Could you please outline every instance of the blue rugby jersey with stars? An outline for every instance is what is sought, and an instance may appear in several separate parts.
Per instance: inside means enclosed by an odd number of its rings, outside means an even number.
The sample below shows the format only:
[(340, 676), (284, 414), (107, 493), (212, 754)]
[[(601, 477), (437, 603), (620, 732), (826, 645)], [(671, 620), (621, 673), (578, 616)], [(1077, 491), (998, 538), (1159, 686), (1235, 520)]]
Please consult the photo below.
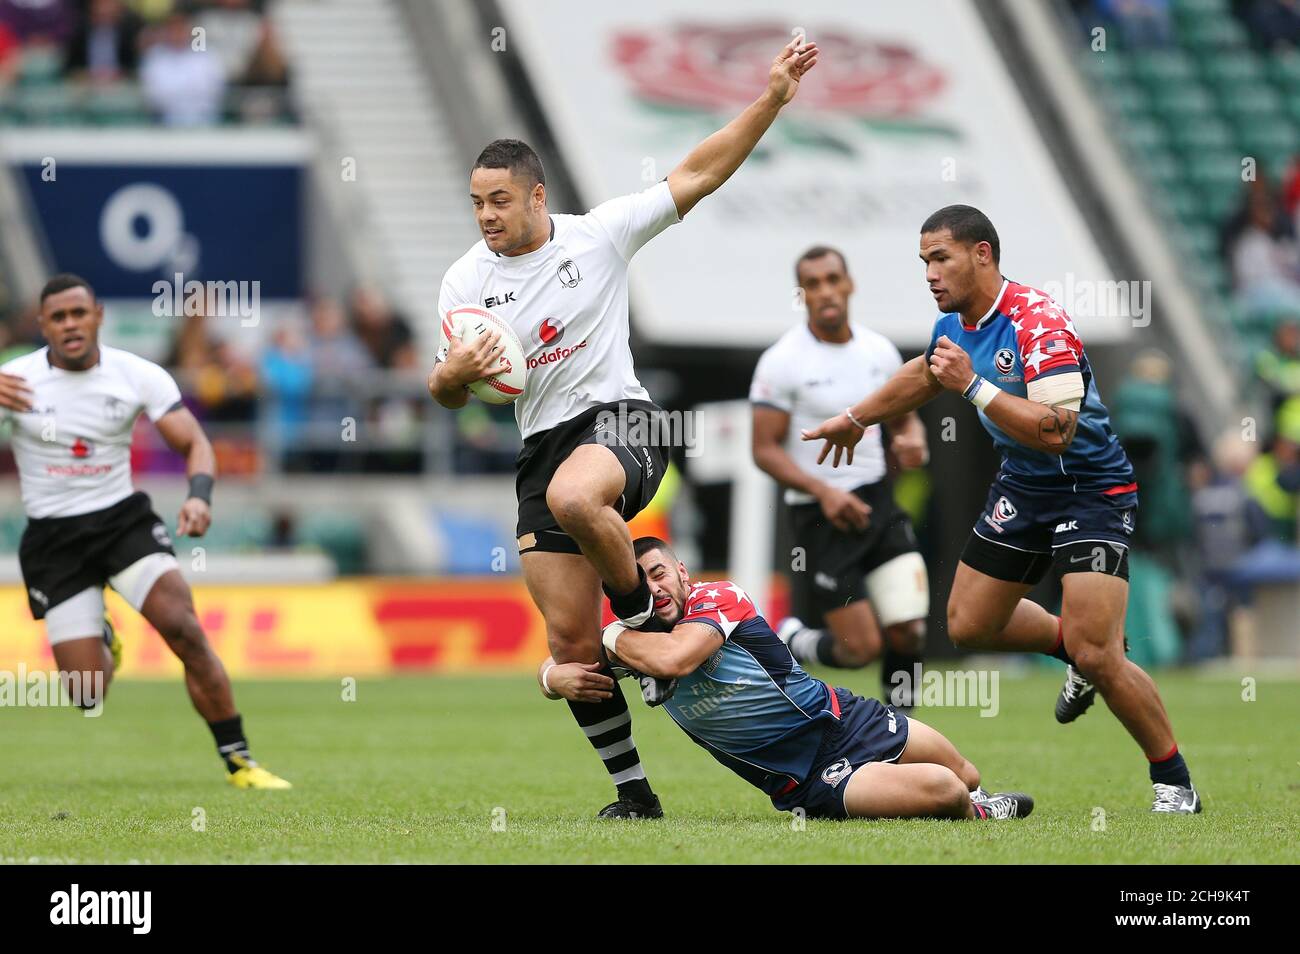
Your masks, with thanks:
[(1030, 380), (1073, 371), (1082, 375), (1085, 392), (1080, 408), (1075, 437), (1063, 455), (1057, 456), (1023, 446), (1001, 430), (981, 409), (978, 416), (1003, 456), (1002, 478), (1033, 488), (1059, 488), (1076, 492), (1105, 491), (1132, 484), (1134, 471), (1110, 424), (1109, 413), (1101, 400), (1084, 348), (1072, 320), (1051, 297), (1026, 285), (1005, 280), (993, 307), (972, 327), (965, 326), (959, 313), (942, 314), (936, 322), (926, 354), (928, 361), (941, 335), (968, 352), (975, 372), (1006, 392), (1025, 398)]

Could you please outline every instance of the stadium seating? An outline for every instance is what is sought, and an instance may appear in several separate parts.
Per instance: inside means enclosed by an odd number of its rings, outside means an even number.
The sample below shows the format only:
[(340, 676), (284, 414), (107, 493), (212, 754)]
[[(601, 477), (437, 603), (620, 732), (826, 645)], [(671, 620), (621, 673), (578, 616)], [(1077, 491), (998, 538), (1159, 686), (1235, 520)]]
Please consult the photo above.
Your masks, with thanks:
[(1176, 45), (1167, 49), (1124, 49), (1121, 30), (1108, 30), (1106, 52), (1096, 52), (1081, 43), (1080, 69), (1102, 93), (1100, 100), (1116, 120), (1116, 138), (1132, 157), (1134, 168), (1150, 185), (1179, 251), (1190, 259), (1185, 274), (1218, 304), (1211, 312), (1222, 316), (1224, 327), (1238, 333), (1243, 346), (1235, 357), (1246, 363), (1256, 350), (1267, 345), (1277, 315), (1251, 315), (1231, 300), (1231, 278), (1223, 263), (1219, 235), (1224, 222), (1242, 206), (1244, 157), (1255, 158), (1259, 174), (1278, 180), (1300, 150), (1300, 51), (1261, 54), (1250, 48), (1247, 31), (1232, 13), (1228, 0), (1174, 0), (1172, 8)]

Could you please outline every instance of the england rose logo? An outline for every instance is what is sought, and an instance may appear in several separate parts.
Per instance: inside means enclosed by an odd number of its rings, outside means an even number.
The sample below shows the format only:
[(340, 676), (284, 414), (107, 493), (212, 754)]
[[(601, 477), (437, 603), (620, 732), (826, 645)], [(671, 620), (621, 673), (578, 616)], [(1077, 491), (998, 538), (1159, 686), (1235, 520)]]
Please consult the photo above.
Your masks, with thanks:
[[(774, 22), (734, 25), (679, 24), (667, 31), (626, 30), (615, 34), (613, 56), (639, 99), (654, 106), (724, 111), (741, 108), (752, 102), (754, 91), (766, 85), (773, 52), (791, 39), (788, 27)], [(802, 88), (793, 108), (800, 111), (845, 113), (867, 120), (911, 120), (945, 87), (946, 75), (940, 67), (925, 62), (908, 46), (892, 42), (878, 42), (841, 30), (810, 31), (823, 52), (817, 82)]]

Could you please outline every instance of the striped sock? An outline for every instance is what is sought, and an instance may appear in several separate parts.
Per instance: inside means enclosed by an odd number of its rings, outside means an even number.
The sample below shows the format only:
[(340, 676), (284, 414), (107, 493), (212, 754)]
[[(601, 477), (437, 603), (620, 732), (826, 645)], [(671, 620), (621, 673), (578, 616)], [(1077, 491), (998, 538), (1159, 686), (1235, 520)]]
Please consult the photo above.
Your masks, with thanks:
[(642, 802), (647, 801), (652, 794), (632, 736), (630, 712), (620, 687), (616, 681), (611, 699), (593, 703), (569, 701), (569, 706), (575, 718), (605, 766), (621, 797), (627, 797)]
[(235, 772), (240, 766), (231, 760), (232, 755), (239, 757), (249, 764), (256, 764), (249, 752), (249, 747), (242, 728), (242, 716), (236, 715), (230, 719), (209, 723), (209, 727), (213, 734), (219, 754), (225, 763), (229, 772)]

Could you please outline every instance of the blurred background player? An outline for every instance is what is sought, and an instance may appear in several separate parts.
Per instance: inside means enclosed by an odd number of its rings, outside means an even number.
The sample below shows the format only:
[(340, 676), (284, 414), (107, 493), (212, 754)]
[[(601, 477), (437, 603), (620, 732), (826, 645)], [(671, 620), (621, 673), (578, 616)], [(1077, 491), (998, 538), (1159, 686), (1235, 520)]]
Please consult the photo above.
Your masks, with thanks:
[[(958, 565), (948, 605), (948, 633), (954, 643), (968, 649), (1046, 653), (1067, 663), (1067, 677), (1056, 707), (1057, 720), (1070, 723), (1087, 709), (1098, 691), (1147, 756), (1155, 795), (1152, 812), (1198, 813), (1202, 807), (1153, 680), (1125, 655), (1123, 630), (1128, 591), (1128, 540), (1135, 526), (1137, 491), (1133, 468), (1114, 434), (1073, 321), (1049, 296), (1001, 276), (1000, 242), (992, 223), (978, 209), (958, 204), (938, 210), (921, 226), (920, 252), (930, 290), (941, 313), (926, 353), (907, 363), (885, 386), (804, 435), (804, 440), (826, 439), (819, 462), (834, 448), (833, 466), (850, 462), (866, 426), (917, 408), (947, 390), (959, 392), (979, 410), (979, 419), (1003, 455), (1002, 465)], [(1024, 597), (1053, 566), (1060, 573), (1063, 598), (1060, 618)]]
[[(518, 546), (527, 590), (544, 617), (552, 657), (563, 662), (595, 663), (599, 653), (600, 596), (603, 588), (615, 615), (632, 627), (657, 626), (651, 592), (634, 558), (627, 522), (650, 501), (664, 475), (669, 450), (651, 419), (662, 413), (635, 377), (629, 343), (627, 266), (635, 252), (723, 184), (745, 160), (816, 61), (818, 48), (796, 36), (774, 58), (764, 93), (728, 125), (703, 141), (662, 182), (642, 192), (608, 201), (582, 216), (549, 214), (543, 165), (530, 147), (516, 140), (495, 141), (481, 153), (470, 175), (470, 194), (483, 238), (446, 272), (439, 297), (440, 315), (465, 304), (482, 305), (510, 323), (531, 358), (546, 352), (548, 361), (530, 361), (527, 388), (514, 407), (525, 444), (517, 460)], [(663, 811), (645, 776), (632, 736), (630, 712), (617, 686), (607, 700), (572, 704), (572, 712), (617, 786), (618, 798), (599, 812), (601, 818), (658, 818)], [(457, 410), (468, 402), (467, 385), (500, 367), (497, 334), (464, 346), (443, 320), (445, 337), (429, 381), (430, 394), (443, 406)]]
[[(669, 633), (632, 632), (616, 621), (604, 629), (603, 644), (612, 661), (661, 678), (679, 680), (677, 692), (661, 704), (681, 729), (722, 764), (767, 794), (779, 811), (804, 810), (809, 818), (902, 817), (997, 819), (1024, 817), (1032, 811), (1033, 799), (1021, 793), (987, 793), (981, 788), (979, 771), (940, 733), (888, 706), (810, 677), (796, 662), (743, 589), (731, 581), (691, 583), (687, 568), (663, 540), (640, 536), (633, 546), (655, 597), (655, 613), (670, 629)], [(595, 666), (544, 660), (537, 676), (547, 697), (586, 699), (611, 693), (617, 684)]]
[[(811, 628), (792, 615), (776, 629), (799, 663), (861, 669), (881, 656), (883, 631), (882, 685), (886, 698), (903, 707), (912, 706), (913, 666), (921, 660), (929, 608), (928, 576), (909, 517), (894, 501), (881, 426), (870, 427), (852, 465), (830, 470), (817, 467), (817, 448), (797, 436), (879, 387), (903, 365), (898, 349), (884, 336), (849, 321), (848, 302), (855, 288), (842, 252), (819, 244), (804, 252), (795, 265), (795, 276), (807, 310), (807, 321), (790, 330), (760, 357), (751, 386), (753, 458), (756, 464), (785, 488), (784, 499), (791, 511), (795, 546), (802, 548), (802, 560), (789, 575), (805, 606), (823, 617), (825, 628)], [(889, 450), (903, 468), (922, 467), (929, 458), (924, 427), (914, 411), (883, 423)]]
[[(20, 548), (21, 569), (33, 617), (42, 619), (60, 673), (100, 673), (105, 691), (120, 661), (120, 645), (105, 612), (103, 586), (110, 585), (155, 628), (185, 667), (185, 683), (194, 707), (209, 726), (232, 785), (242, 788), (285, 789), (292, 786), (253, 761), (224, 667), (208, 643), (195, 612), (189, 586), (181, 574), (165, 523), (152, 511), (149, 496), (133, 490), (130, 460), (132, 433), (137, 416), (145, 412), (170, 447), (185, 457), (190, 490), (178, 516), (177, 534), (201, 537), (209, 527), (215, 460), (211, 445), (167, 371), (135, 354), (98, 344), (103, 311), (88, 283), (72, 274), (51, 277), (40, 296), (40, 329), (49, 345), (0, 366), (0, 405), (13, 425), (13, 441), (27, 521)], [(99, 705), (103, 698), (81, 698), (82, 706)]]

